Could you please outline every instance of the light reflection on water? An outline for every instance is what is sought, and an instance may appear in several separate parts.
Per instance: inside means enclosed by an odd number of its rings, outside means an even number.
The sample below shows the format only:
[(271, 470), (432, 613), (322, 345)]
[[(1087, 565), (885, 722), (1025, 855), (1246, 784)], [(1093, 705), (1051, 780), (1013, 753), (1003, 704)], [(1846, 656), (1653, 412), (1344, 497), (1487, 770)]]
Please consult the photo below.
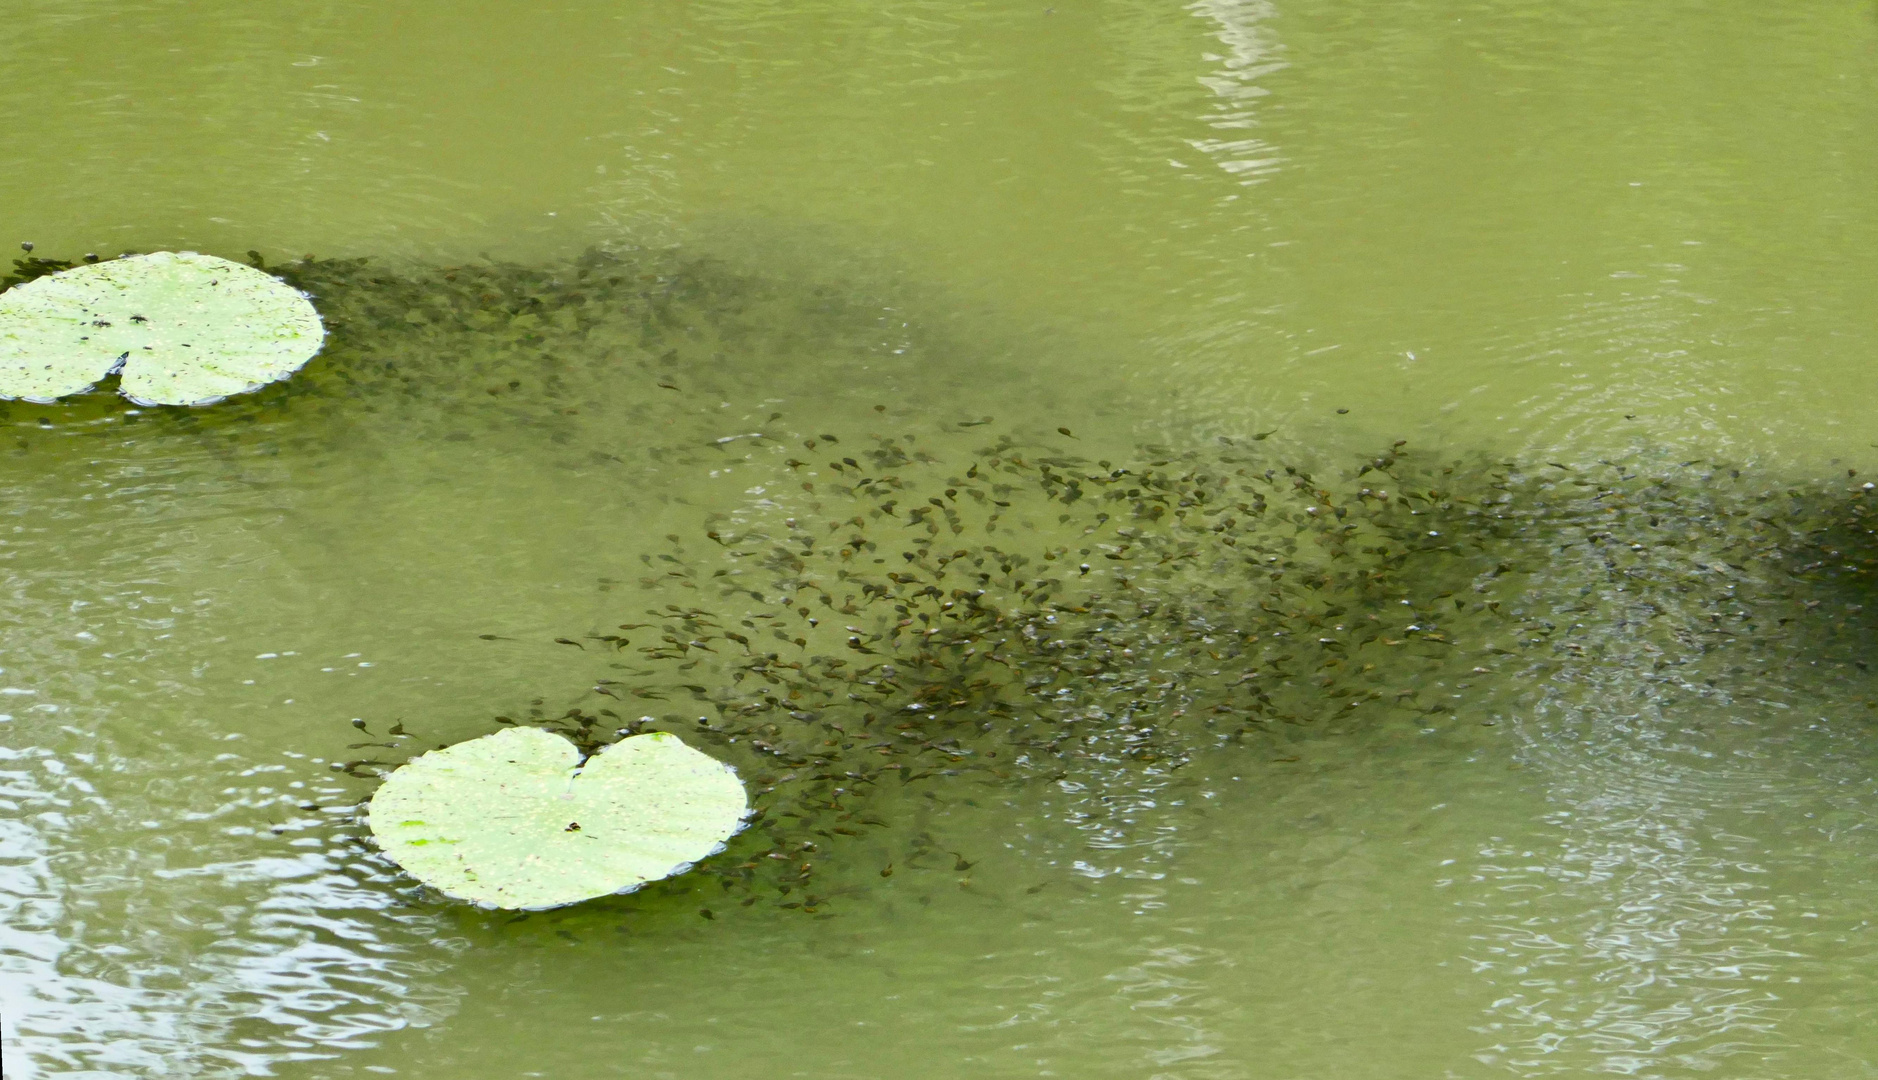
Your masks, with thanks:
[[(215, 644), (228, 639), (215, 625), (223, 586), (197, 573), (256, 561), (247, 533), (261, 521), (231, 483), (196, 474), (186, 485), (154, 481), (144, 468), (119, 459), (77, 484), (10, 490), (7, 589), (10, 623), (0, 638), (8, 661), (7, 788), (4, 980), (9, 1075), (207, 1075), (219, 1069), (258, 1073), (316, 1050), (317, 1057), (435, 1015), (452, 994), (422, 937), (387, 933), (400, 922), (384, 875), (359, 866), (356, 851), (323, 834), (254, 847), (300, 800), (343, 794), (287, 750), (255, 750), (200, 709)], [(72, 471), (85, 468), (83, 455), (62, 462)]]
[[(424, 918), (387, 917), (393, 904), (382, 875), (360, 874), (355, 852), (314, 852), (200, 865), (129, 846), (108, 848), (64, 811), (74, 800), (33, 786), (31, 773), (9, 773), (9, 792), (40, 831), (8, 822), (4, 966), (10, 1074), (76, 1076), (264, 1074), (288, 1062), (373, 1045), (373, 1036), (433, 1021), (447, 1011), (452, 994), (443, 963), (426, 957)], [(56, 776), (65, 774), (52, 751), (15, 756)], [(90, 787), (73, 777), (69, 787)]]

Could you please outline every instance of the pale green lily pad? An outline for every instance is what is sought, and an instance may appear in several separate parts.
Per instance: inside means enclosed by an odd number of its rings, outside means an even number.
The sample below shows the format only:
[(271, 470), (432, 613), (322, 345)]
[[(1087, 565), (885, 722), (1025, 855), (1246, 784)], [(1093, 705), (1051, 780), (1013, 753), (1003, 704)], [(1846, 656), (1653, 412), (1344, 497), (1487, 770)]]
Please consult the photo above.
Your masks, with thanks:
[(490, 907), (540, 910), (636, 889), (647, 882), (680, 874), (721, 848), (742, 826), (748, 810), (745, 790), (732, 768), (664, 732), (634, 736), (608, 746), (582, 763), (578, 750), (564, 738), (533, 728), (513, 728), (422, 755), (393, 772), (374, 795), (369, 810), (370, 829), (382, 849), (412, 876), (450, 896)]
[(263, 271), (231, 261), (190, 252), (159, 252), (86, 265), (41, 277), (0, 293), (0, 397), (46, 403), (88, 389), (113, 371), (121, 371), (120, 392), (140, 405), (205, 405), (292, 375), (319, 351), (325, 335), (321, 319), (305, 295)]

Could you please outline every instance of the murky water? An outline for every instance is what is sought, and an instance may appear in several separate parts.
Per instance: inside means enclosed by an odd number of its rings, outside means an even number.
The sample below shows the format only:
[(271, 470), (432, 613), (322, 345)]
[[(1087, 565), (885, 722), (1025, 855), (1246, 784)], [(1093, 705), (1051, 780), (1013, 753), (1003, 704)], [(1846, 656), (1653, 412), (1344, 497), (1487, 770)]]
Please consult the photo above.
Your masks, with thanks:
[[(1871, 1024), (1878, 687), (1868, 677), (1867, 409), (1877, 395), (1877, 21), (1870, 6), (1205, 3), (521, 5), (35, 1), (1, 21), (0, 238), (57, 257), (169, 247), (261, 256), (321, 296), (336, 346), (291, 384), (207, 411), (132, 410), (103, 395), (0, 419), (0, 999), (8, 1076), (975, 1077), (1866, 1077), (1878, 1069)], [(598, 639), (678, 599), (728, 614), (779, 614), (773, 582), (700, 600), (746, 536), (792, 544), (791, 516), (815, 536), (810, 573), (885, 574), (828, 523), (855, 512), (888, 559), (920, 528), (877, 517), (836, 464), (882, 444), (929, 455), (901, 471), (924, 501), (975, 462), (1060, 455), (1092, 497), (1073, 506), (1013, 473), (1008, 543), (968, 515), (958, 544), (1038, 553), (1082, 538), (1112, 464), (1198, 476), (1294, 465), (1319, 478), (1220, 534), (1299, 563), (1269, 624), (1223, 648), (1246, 561), (1141, 583), (1202, 622), (1102, 609), (1059, 587), (1065, 638), (1153, 644), (1139, 668), (1073, 669), (1026, 713), (1101, 739), (1091, 716), (1127, 717), (1080, 758), (990, 766), (1035, 730), (960, 728), (919, 780), (879, 765), (848, 820), (777, 817), (783, 844), (815, 843), (813, 883), (699, 881), (513, 921), (426, 898), (360, 842), (355, 807), (393, 722), (433, 745), (576, 709), (662, 717), (696, 701), (597, 695), (605, 680), (692, 681)], [(1167, 521), (1121, 502), (1086, 556), (1109, 582)], [(1261, 704), (1230, 684), (1309, 626), (1289, 688)], [(1378, 507), (1354, 470), (1409, 439), (1387, 482), (1420, 501)], [(1311, 501), (1382, 523), (1337, 557)]]

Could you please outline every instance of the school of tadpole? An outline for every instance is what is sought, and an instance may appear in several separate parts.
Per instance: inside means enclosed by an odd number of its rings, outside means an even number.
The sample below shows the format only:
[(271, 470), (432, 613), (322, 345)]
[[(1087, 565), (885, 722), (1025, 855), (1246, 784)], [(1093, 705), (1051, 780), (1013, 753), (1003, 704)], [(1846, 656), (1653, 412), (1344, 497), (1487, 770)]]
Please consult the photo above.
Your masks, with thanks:
[(1709, 462), (1599, 463), (1589, 467), (1422, 460), (1403, 443), (1332, 470), (1281, 465), (1256, 442), (1176, 450), (1152, 446), (1131, 462), (1090, 461), (1059, 445), (1024, 446), (1007, 436), (956, 462), (932, 457), (911, 438), (865, 434), (805, 439), (780, 468), (819, 474), (786, 509), (725, 508), (700, 536), (669, 535), (667, 552), (642, 557), (640, 587), (662, 601), (622, 612), (623, 624), (561, 642), (619, 653), (623, 671), (591, 688), (599, 704), (494, 720), (556, 729), (589, 750), (644, 729), (673, 730), (739, 767), (759, 812), (730, 850), (662, 892), (723, 891), (731, 901), (825, 912), (832, 896), (854, 891), (852, 871), (817, 891), (821, 866), (843, 866), (843, 842), (878, 831), (900, 850), (885, 866), (969, 870), (973, 855), (927, 830), (895, 830), (890, 809), (909, 786), (939, 800), (973, 789), (1091, 780), (1114, 770), (1173, 771), (1208, 747), (1283, 759), (1286, 746), (1361, 726), (1495, 724), (1512, 708), (1617, 694), (1635, 715), (1666, 717), (1680, 700), (1728, 698), (1746, 675), (1760, 708), (1785, 685), (1792, 701), (1868, 693), (1866, 588), (1877, 561), (1869, 484), (1844, 480), (1766, 488), (1748, 473)]
[[(1869, 673), (1874, 488), (1851, 469), (1800, 482), (1775, 470), (1643, 453), (1605, 460), (1541, 462), (1436, 455), (1395, 439), (1344, 460), (1255, 435), (1117, 454), (1082, 453), (1071, 415), (1053, 435), (1015, 428), (963, 452), (972, 428), (899, 404), (860, 422), (826, 420), (807, 432), (781, 413), (737, 443), (743, 461), (788, 495), (727, 500), (620, 577), (639, 585), (613, 625), (569, 628), (561, 644), (609, 655), (611, 671), (564, 713), (538, 706), (491, 723), (544, 725), (591, 749), (644, 729), (672, 730), (738, 768), (754, 799), (753, 824), (721, 854), (656, 892), (705, 895), (703, 914), (760, 902), (822, 915), (877, 870), (847, 865), (889, 849), (879, 874), (926, 868), (965, 870), (980, 856), (902, 814), (908, 806), (991, 789), (1175, 773), (1203, 751), (1286, 760), (1297, 742), (1392, 726), (1418, 731), (1503, 722), (1518, 713), (1591, 701), (1644, 723), (1668, 723), (1691, 700), (1759, 711), (1824, 701), (1874, 708)], [(827, 355), (879, 356), (880, 320), (830, 290), (797, 291), (707, 262), (645, 252), (589, 254), (559, 267), (479, 264), (391, 270), (366, 260), (306, 260), (268, 268), (313, 294), (332, 335), (326, 355), (303, 376), (216, 409), (221, 431), (260, 415), (310, 408), (334, 415), (429, 407), (452, 423), (483, 411), (631, 484), (637, 469), (683, 469), (723, 457), (725, 439), (640, 435), (741, 383), (792, 378), (791, 353), (763, 328), (783, 324)], [(364, 782), (424, 747), (408, 737), (338, 768)], [(11, 281), (66, 265), (27, 259)]]
[[(640, 587), (612, 625), (568, 629), (560, 644), (611, 655), (610, 673), (565, 712), (538, 706), (491, 723), (544, 725), (591, 749), (644, 729), (671, 730), (738, 767), (757, 813), (726, 852), (655, 891), (705, 896), (703, 913), (760, 903), (828, 915), (832, 900), (898, 868), (965, 872), (977, 858), (908, 807), (1033, 784), (1097, 782), (1119, 770), (1171, 775), (1203, 750), (1286, 760), (1297, 742), (1393, 725), (1414, 731), (1505, 722), (1513, 713), (1586, 701), (1666, 724), (1691, 700), (1761, 711), (1828, 698), (1873, 709), (1866, 593), (1877, 561), (1871, 485), (1851, 471), (1801, 482), (1775, 471), (1647, 453), (1579, 463), (1437, 456), (1396, 439), (1342, 460), (1250, 433), (1183, 447), (1145, 445), (1122, 461), (1082, 452), (1075, 424), (968, 439), (987, 430), (895, 403), (832, 431), (777, 415), (738, 445), (775, 494), (702, 508), (701, 525), (617, 576)], [(627, 374), (625, 409), (638, 422), (687, 409), (690, 389), (713, 401), (724, 387), (790, 377), (791, 352), (765, 334), (779, 322), (812, 339), (819, 355), (878, 355), (879, 325), (866, 304), (663, 253), (591, 253), (560, 268), (489, 264), (393, 274), (362, 261), (296, 263), (282, 274), (318, 296), (335, 330), (335, 367), (353, 390), (425, 400), (463, 385), (578, 452), (570, 411)], [(616, 437), (617, 410), (588, 430), (623, 467), (683, 468), (722, 460), (722, 441), (683, 445)], [(451, 366), (412, 365), (418, 339), (453, 357)], [(451, 342), (493, 337), (499, 347), (466, 354)]]

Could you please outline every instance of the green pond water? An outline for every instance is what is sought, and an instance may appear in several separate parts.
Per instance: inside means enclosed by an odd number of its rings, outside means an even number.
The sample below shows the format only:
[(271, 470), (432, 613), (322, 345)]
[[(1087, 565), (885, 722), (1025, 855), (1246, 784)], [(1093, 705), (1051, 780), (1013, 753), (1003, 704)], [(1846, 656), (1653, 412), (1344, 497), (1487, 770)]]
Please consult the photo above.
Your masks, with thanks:
[[(204, 410), (135, 409), (109, 393), (0, 411), (0, 1029), (11, 1077), (1129, 1077), (1189, 1080), (1574, 1076), (1840, 1078), (1878, 1076), (1878, 695), (1868, 479), (1878, 362), (1878, 14), (1869, 3), (964, 3), (306, 3), (26, 0), (0, 20), (0, 239), (54, 260), (170, 248), (258, 258), (316, 296), (332, 346), (290, 383)], [(669, 728), (739, 764), (767, 819), (674, 884), (519, 919), (427, 895), (366, 843), (358, 809), (380, 771), (420, 750), (500, 729), (504, 719), (608, 739), (616, 726)]]

